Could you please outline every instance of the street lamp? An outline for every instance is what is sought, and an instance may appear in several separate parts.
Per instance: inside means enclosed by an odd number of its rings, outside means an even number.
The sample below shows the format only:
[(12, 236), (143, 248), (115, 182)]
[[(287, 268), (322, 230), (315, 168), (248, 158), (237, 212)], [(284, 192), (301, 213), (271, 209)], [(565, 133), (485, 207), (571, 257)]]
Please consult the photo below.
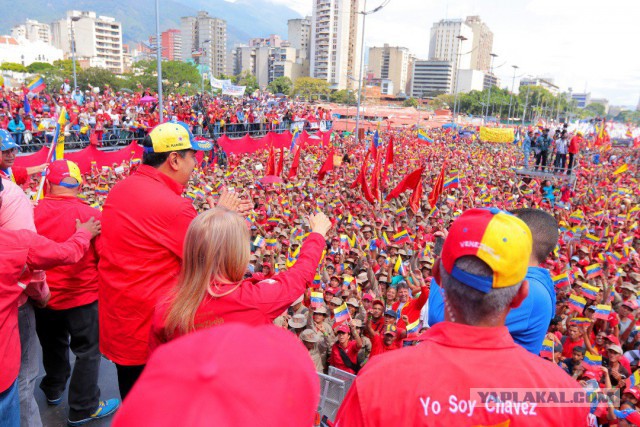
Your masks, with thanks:
[(159, 123), (163, 123), (163, 99), (162, 76), (162, 55), (161, 40), (160, 23), (159, 0), (155, 0), (156, 28), (156, 50), (157, 72), (157, 83), (159, 119)]
[(358, 97), (356, 119), (356, 141), (360, 140), (359, 139), (359, 123), (360, 113), (361, 99), (362, 85), (364, 70), (364, 50), (365, 28), (366, 16), (377, 12), (380, 10), (390, 2), (390, 0), (386, 0), (379, 6), (370, 11), (366, 11), (366, 0), (364, 0), (363, 5), (363, 11), (357, 13), (363, 14), (362, 36), (361, 45), (361, 51), (360, 76), (358, 87)]
[[(460, 52), (463, 41), (469, 40), (462, 35), (455, 36), (459, 40), (458, 47), (456, 55), (456, 67), (454, 79), (454, 104), (452, 118), (452, 122), (455, 122), (456, 107), (457, 103), (458, 83), (459, 64), (460, 56)], [(458, 108), (459, 110), (459, 105)]]
[(70, 25), (71, 29), (71, 34), (72, 56), (73, 75), (74, 83), (74, 96), (77, 90), (77, 85), (76, 62), (76, 51), (75, 32), (73, 23), (78, 21), (82, 18), (79, 16), (72, 16)]
[[(489, 86), (487, 104), (487, 111), (485, 117), (485, 124), (488, 117), (489, 113), (489, 109), (491, 92), (491, 88), (493, 84), (492, 80), (489, 81)], [(490, 78), (494, 77), (493, 76), (493, 66), (494, 60), (498, 55), (494, 53), (491, 53), (490, 56), (492, 57), (491, 62), (489, 74)]]
[(515, 79), (516, 75), (516, 71), (519, 67), (516, 65), (512, 65), (514, 72), (512, 81), (512, 85), (510, 97), (509, 107), (508, 120), (508, 124), (511, 120), (511, 111), (513, 95)]

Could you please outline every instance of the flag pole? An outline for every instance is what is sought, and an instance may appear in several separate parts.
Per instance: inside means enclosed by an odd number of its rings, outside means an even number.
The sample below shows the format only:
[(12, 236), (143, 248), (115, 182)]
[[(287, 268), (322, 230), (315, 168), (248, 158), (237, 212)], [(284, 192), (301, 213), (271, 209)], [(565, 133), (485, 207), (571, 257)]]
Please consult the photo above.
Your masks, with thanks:
[[(43, 192), (44, 183), (48, 165), (51, 161), (55, 147), (57, 143), (60, 136), (61, 129), (61, 125), (59, 121), (56, 124), (56, 128), (53, 139), (50, 146), (45, 163), (47, 165), (41, 174), (41, 177), (37, 192), (35, 201), (36, 205), (40, 199)], [(61, 114), (66, 114), (66, 110), (62, 109)]]

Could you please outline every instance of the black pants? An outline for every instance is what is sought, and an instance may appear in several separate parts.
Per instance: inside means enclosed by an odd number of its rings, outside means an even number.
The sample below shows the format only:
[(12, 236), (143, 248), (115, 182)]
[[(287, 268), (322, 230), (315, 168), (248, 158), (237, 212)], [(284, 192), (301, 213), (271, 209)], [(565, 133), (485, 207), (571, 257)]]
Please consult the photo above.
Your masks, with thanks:
[(535, 155), (536, 160), (535, 169), (539, 169), (538, 168), (540, 165), (543, 172), (546, 169), (548, 152), (546, 151), (542, 151)]
[(134, 385), (140, 376), (145, 366), (146, 365), (140, 365), (128, 366), (116, 364), (117, 373), (118, 377), (118, 381), (120, 394), (123, 401)]
[(567, 172), (568, 175), (571, 174), (574, 162), (574, 158), (575, 154), (571, 153), (569, 153), (569, 159), (568, 163)]
[[(55, 310), (48, 308), (36, 309), (36, 329), (43, 351), (43, 363), (46, 373), (40, 385), (47, 398), (54, 399), (62, 395), (66, 387), (67, 381), (71, 375), (68, 399), (70, 408), (69, 419), (73, 421), (86, 418), (96, 411), (98, 406), (100, 394), (98, 379), (101, 357), (98, 344), (99, 331), (98, 322), (98, 301), (90, 304), (65, 310)], [(76, 358), (72, 374), (69, 359), (69, 348), (75, 354)]]
[(556, 172), (564, 172), (564, 170), (566, 163), (566, 154), (561, 154), (557, 153), (555, 162)]

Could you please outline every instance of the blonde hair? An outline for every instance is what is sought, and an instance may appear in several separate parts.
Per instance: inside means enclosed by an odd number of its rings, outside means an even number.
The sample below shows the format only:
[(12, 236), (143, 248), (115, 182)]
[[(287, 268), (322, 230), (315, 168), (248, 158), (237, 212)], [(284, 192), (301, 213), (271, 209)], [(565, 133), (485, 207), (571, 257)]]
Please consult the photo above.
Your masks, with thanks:
[[(178, 283), (171, 296), (165, 319), (165, 329), (168, 339), (177, 333), (181, 335), (195, 331), (195, 313), (208, 292), (215, 297), (222, 297), (236, 290), (240, 284), (249, 264), (250, 252), (250, 234), (245, 220), (235, 212), (224, 208), (215, 208), (201, 214), (192, 221), (185, 236), (182, 265)], [(233, 288), (223, 293), (215, 293), (212, 284), (217, 290), (220, 283), (226, 284), (237, 283)]]

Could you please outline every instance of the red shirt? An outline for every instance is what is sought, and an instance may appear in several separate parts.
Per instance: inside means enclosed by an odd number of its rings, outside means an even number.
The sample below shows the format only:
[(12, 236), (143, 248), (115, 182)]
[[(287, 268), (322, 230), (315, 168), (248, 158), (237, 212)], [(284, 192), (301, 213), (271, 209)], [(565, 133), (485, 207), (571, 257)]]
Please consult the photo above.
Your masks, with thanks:
[[(331, 350), (330, 358), (329, 362), (331, 366), (349, 373), (355, 374), (354, 370), (347, 367), (344, 363), (339, 350), (340, 343), (336, 342), (333, 346)], [(357, 345), (356, 341), (352, 339), (348, 342), (347, 347), (343, 349), (353, 364), (357, 364), (357, 359), (358, 353), (361, 348), (362, 347)]]
[[(96, 240), (94, 240), (89, 249), (78, 263), (72, 265), (56, 267), (47, 271), (47, 281), (52, 296), (47, 306), (55, 310), (62, 310), (81, 306), (92, 303), (98, 299), (98, 273), (97, 269), (98, 259), (96, 247)], [(40, 201), (34, 212), (34, 220), (38, 234), (57, 242), (64, 242), (76, 232), (76, 218), (85, 223), (92, 217), (97, 220), (101, 220), (101, 212), (91, 207), (77, 197), (61, 196), (48, 196)]]
[(0, 170), (0, 175), (5, 177), (15, 182), (18, 186), (22, 186), (29, 181), (29, 176), (27, 173), (26, 167), (24, 167), (13, 165), (9, 170), (8, 174)]
[(100, 282), (99, 295), (100, 348), (102, 353), (115, 363), (128, 366), (145, 364), (148, 356), (148, 343), (152, 317), (155, 306), (161, 298), (165, 297), (176, 283), (181, 263), (183, 241), (190, 222), (196, 217), (196, 212), (190, 201), (180, 196), (184, 187), (149, 165), (141, 165), (135, 173), (113, 187), (106, 200), (103, 210), (102, 230), (98, 269)]
[[(497, 425), (542, 426), (546, 425), (585, 426), (589, 410), (588, 406), (576, 407), (544, 407), (528, 405), (507, 413), (489, 402), (485, 407), (479, 400), (479, 396), (471, 395), (470, 389), (477, 388), (481, 391), (493, 388), (524, 388), (537, 389), (580, 388), (579, 384), (556, 365), (530, 353), (513, 341), (506, 327), (489, 328), (475, 327), (442, 321), (427, 331), (425, 340), (421, 345), (404, 348), (370, 360), (353, 383), (337, 415), (335, 424), (344, 427), (368, 426), (448, 426)], [(461, 410), (466, 399), (465, 412)], [(469, 409), (475, 403), (472, 413)], [(525, 398), (519, 397), (521, 403)]]
[(372, 348), (370, 358), (376, 355), (385, 353), (389, 351), (395, 350), (401, 348), (401, 342), (394, 339), (391, 345), (388, 346), (384, 344), (384, 336), (378, 334), (371, 337)]
[[(317, 233), (313, 233), (308, 236), (300, 250), (299, 258), (291, 269), (267, 279), (261, 280), (263, 278), (245, 280), (237, 289), (224, 297), (218, 298), (207, 295), (196, 312), (195, 321), (196, 330), (203, 329), (232, 322), (239, 322), (254, 325), (270, 324), (288, 308), (305, 290), (308, 284), (312, 282), (325, 244), (323, 237)], [(168, 303), (164, 302), (157, 306), (153, 318), (149, 345), (151, 352), (159, 345), (178, 336), (168, 337), (164, 328), (164, 321), (168, 307)], [(236, 285), (221, 285), (219, 290), (213, 290), (222, 294), (232, 289)]]
[[(402, 316), (407, 316), (410, 324), (414, 322), (420, 318), (421, 311), (425, 303), (427, 302), (429, 294), (429, 289), (426, 285), (421, 288), (420, 296), (417, 298), (413, 298), (406, 302), (402, 308), (401, 313), (399, 317), (398, 323), (398, 327), (404, 328), (407, 326), (402, 319)], [(400, 305), (399, 300), (392, 304), (392, 309), (397, 312)]]
[(0, 393), (8, 389), (17, 378), (20, 366), (21, 352), (18, 325), (18, 299), (23, 291), (18, 280), (26, 268), (32, 270), (48, 269), (60, 264), (73, 264), (81, 258), (89, 246), (92, 234), (85, 230), (76, 231), (65, 243), (56, 243), (29, 230), (11, 230), (1, 229), (0, 234), (0, 298)]
[(576, 347), (580, 346), (584, 348), (585, 344), (584, 345), (584, 341), (581, 337), (580, 339), (576, 341), (571, 341), (567, 336), (567, 339), (562, 344), (563, 348), (562, 355), (565, 358), (571, 358), (573, 353), (573, 349)]

